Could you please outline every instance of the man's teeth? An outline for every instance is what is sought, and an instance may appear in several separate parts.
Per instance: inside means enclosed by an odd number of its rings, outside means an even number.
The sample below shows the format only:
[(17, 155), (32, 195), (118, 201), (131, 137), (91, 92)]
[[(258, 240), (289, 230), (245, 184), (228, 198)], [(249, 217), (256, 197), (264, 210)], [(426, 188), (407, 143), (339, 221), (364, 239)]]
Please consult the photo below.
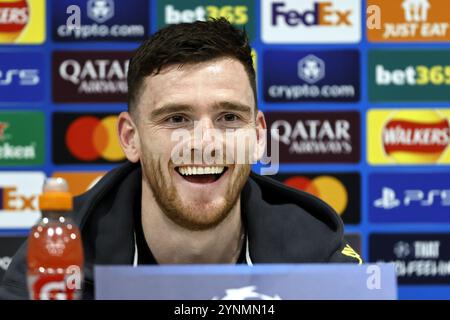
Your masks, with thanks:
[(207, 167), (191, 167), (189, 166), (185, 167), (179, 167), (178, 169), (181, 175), (194, 175), (213, 174), (220, 174), (224, 171), (224, 167), (215, 166)]

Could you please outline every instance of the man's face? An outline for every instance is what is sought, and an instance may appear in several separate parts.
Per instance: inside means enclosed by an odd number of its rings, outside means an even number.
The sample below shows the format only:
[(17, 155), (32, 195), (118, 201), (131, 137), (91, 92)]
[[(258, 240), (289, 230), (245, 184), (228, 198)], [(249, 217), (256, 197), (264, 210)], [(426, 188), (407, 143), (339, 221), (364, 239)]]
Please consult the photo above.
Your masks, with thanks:
[[(166, 67), (159, 74), (147, 77), (144, 82), (134, 118), (139, 140), (139, 156), (143, 169), (143, 176), (161, 209), (172, 221), (185, 228), (192, 230), (202, 230), (214, 227), (224, 220), (237, 201), (250, 172), (250, 161), (236, 163), (236, 144), (242, 146), (245, 134), (255, 135), (257, 123), (264, 123), (262, 113), (255, 115), (255, 101), (248, 77), (243, 66), (239, 61), (228, 58), (221, 58), (210, 61), (185, 65), (181, 68), (177, 65)], [(252, 145), (245, 149), (247, 153), (253, 152)], [(184, 150), (182, 163), (180, 161), (180, 149)]]

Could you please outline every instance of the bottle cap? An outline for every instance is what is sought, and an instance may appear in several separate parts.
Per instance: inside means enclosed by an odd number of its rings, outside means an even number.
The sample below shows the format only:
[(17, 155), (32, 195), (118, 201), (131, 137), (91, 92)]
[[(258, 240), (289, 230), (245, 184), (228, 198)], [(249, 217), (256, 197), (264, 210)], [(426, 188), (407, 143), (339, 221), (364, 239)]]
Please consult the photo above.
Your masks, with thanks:
[(39, 209), (42, 211), (71, 211), (73, 208), (73, 198), (72, 194), (68, 190), (68, 184), (63, 178), (57, 177), (55, 178), (48, 178), (45, 182), (43, 188), (43, 193), (39, 197)]

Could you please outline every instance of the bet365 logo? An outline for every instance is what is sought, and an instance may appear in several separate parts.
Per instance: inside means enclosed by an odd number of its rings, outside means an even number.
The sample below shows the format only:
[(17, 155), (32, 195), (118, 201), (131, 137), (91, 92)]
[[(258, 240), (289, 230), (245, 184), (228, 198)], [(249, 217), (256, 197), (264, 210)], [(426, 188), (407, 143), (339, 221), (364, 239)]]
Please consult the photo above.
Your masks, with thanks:
[(438, 86), (443, 85), (450, 86), (450, 65), (440, 65), (428, 66), (424, 65), (412, 66), (407, 66), (406, 68), (389, 70), (380, 64), (375, 67), (376, 83), (379, 85), (415, 86), (434, 85)]
[(192, 0), (188, 1), (184, 0), (163, 0), (158, 2), (158, 27), (161, 28), (168, 24), (189, 23), (199, 20), (204, 21), (209, 19), (222, 17), (226, 18), (229, 22), (238, 27), (245, 26), (245, 29), (251, 38), (254, 31), (253, 23), (254, 19), (254, 1), (232, 0), (224, 1), (226, 0), (212, 1), (205, 4), (205, 1), (197, 0)]
[(375, 50), (369, 51), (369, 99), (373, 101), (450, 101), (450, 50), (441, 49), (439, 50), (431, 49), (433, 50)]
[(245, 6), (223, 6), (223, 7), (212, 5), (204, 6), (199, 6), (194, 9), (177, 10), (173, 5), (167, 5), (165, 8), (165, 24), (175, 24), (185, 22), (193, 22), (197, 20), (205, 21), (209, 18), (213, 18), (226, 17), (231, 23), (235, 24), (242, 25), (248, 22), (247, 7)]

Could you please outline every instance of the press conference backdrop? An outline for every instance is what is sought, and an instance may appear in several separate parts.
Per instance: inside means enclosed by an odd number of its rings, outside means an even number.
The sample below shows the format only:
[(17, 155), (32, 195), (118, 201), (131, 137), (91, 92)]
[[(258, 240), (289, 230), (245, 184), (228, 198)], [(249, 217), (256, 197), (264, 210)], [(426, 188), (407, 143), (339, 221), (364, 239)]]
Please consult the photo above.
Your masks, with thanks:
[[(126, 75), (130, 53), (149, 35), (165, 25), (223, 16), (239, 27), (245, 27), (251, 38), (257, 72), (259, 108), (265, 112), (269, 129), (279, 129), (280, 134), (272, 137), (280, 142), (280, 169), (275, 178), (289, 185), (315, 194), (333, 206), (345, 222), (349, 240), (362, 254), (365, 261), (395, 261), (399, 278), (399, 298), (450, 298), (450, 120), (450, 3), (446, 0), (267, 0), (256, 1), (234, 0), (203, 1), (195, 0), (0, 0), (0, 277), (9, 264), (11, 256), (38, 216), (37, 200), (45, 175), (65, 176), (75, 194), (83, 193), (106, 172), (124, 160), (115, 132), (117, 113), (126, 109)], [(66, 24), (69, 14), (65, 12), (70, 5), (78, 5), (81, 16), (81, 29), (69, 29)]]

